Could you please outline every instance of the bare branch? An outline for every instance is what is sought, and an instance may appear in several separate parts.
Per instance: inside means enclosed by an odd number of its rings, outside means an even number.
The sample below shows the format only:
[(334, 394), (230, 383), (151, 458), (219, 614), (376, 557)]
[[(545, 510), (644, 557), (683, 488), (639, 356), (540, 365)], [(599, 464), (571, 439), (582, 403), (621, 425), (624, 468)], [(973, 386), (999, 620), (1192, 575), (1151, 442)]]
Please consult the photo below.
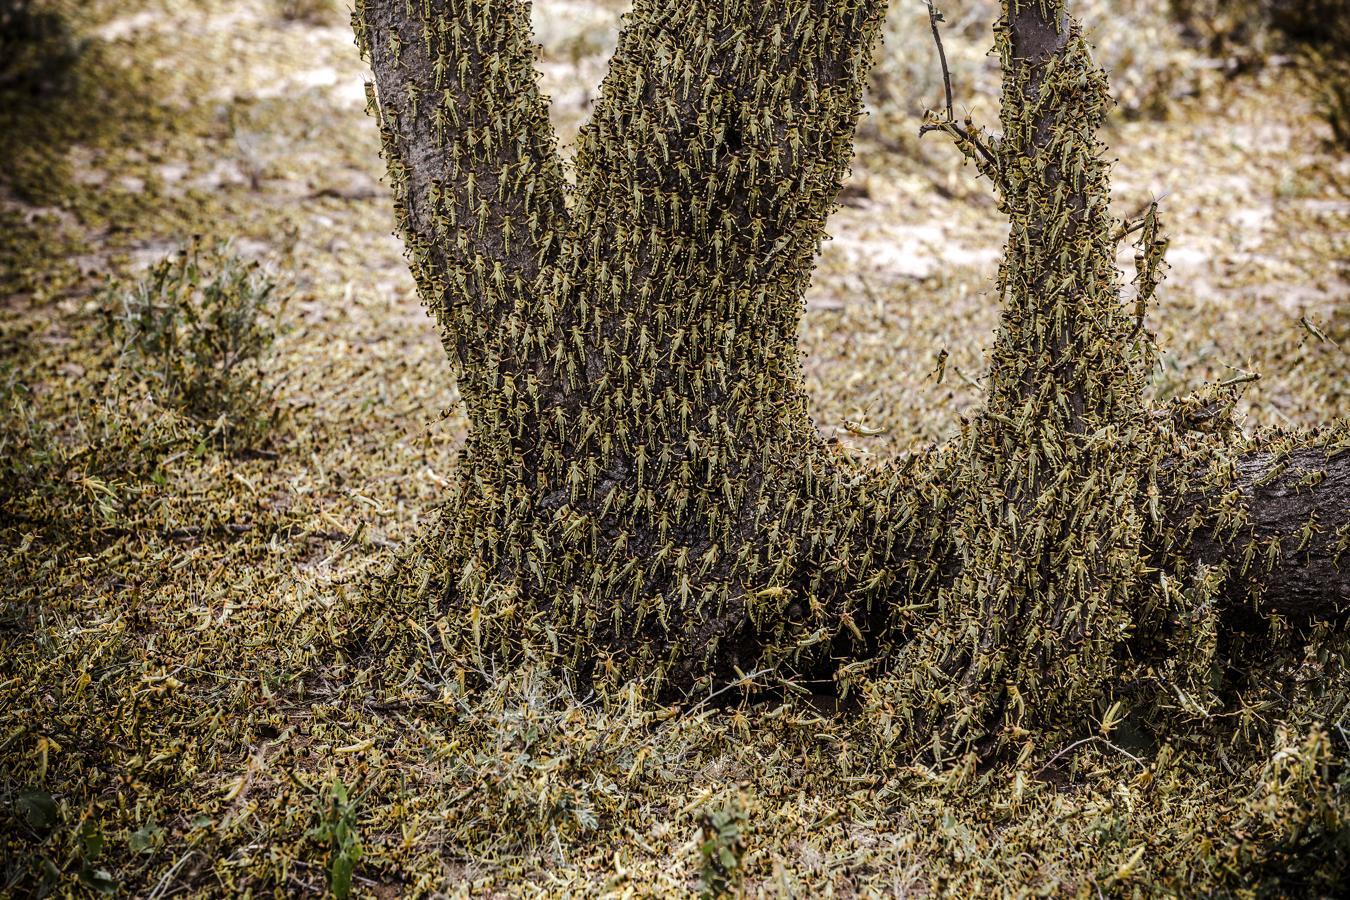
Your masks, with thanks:
[(935, 7), (933, 0), (927, 0), (927, 7), (929, 15), (930, 25), (938, 53), (944, 81), (947, 117), (949, 122), (955, 122), (952, 81), (947, 59), (939, 28), (939, 23), (944, 21), (944, 17)]

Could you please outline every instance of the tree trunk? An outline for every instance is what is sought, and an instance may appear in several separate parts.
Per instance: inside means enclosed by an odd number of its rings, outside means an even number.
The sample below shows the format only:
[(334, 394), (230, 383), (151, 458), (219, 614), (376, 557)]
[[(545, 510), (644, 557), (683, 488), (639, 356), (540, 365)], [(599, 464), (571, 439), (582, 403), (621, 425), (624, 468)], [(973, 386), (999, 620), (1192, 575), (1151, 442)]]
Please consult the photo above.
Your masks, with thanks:
[[(638, 676), (671, 691), (763, 669), (829, 673), (841, 662), (876, 656), (889, 670), (879, 688), (910, 720), (903, 742), (945, 754), (970, 746), (1017, 746), (1032, 732), (1076, 728), (1094, 705), (1163, 690), (1152, 664), (1160, 654), (1182, 654), (1197, 618), (1238, 629), (1275, 612), (1298, 622), (1337, 616), (1348, 586), (1336, 563), (1348, 541), (1346, 432), (1329, 432), (1271, 475), (1284, 447), (1235, 461), (1230, 441), (1192, 435), (1179, 417), (1152, 415), (1142, 399), (1153, 343), (1122, 303), (1105, 152), (1096, 135), (1109, 103), (1106, 82), (1062, 0), (1008, 2), (995, 34), (1005, 74), (1001, 138), (991, 149), (961, 138), (996, 184), (1012, 227), (998, 279), (1004, 308), (984, 411), (953, 442), (906, 466), (866, 470), (834, 453), (809, 420), (796, 341), (804, 291), (851, 149), (882, 0), (636, 0), (579, 149), (575, 190), (567, 188), (533, 69), (526, 7), (520, 0), (358, 0), (353, 23), (370, 62), (399, 223), (422, 296), (439, 321), (466, 400), (471, 432), (445, 513), (385, 585), (390, 603), (418, 603), (442, 623), (443, 667), (469, 673), (529, 657), (589, 679)], [(1146, 229), (1141, 285), (1155, 281), (1155, 235)]]
[[(936, 601), (937, 615), (900, 648), (884, 693), (910, 723), (907, 741), (940, 757), (976, 746), (1012, 749), (1059, 737), (1119, 700), (1125, 708), (1162, 710), (1179, 687), (1194, 695), (1214, 647), (1195, 638), (1202, 632), (1253, 626), (1271, 614), (1292, 615), (1298, 625), (1334, 617), (1350, 598), (1336, 561), (1347, 540), (1346, 462), (1332, 457), (1345, 432), (1323, 434), (1296, 456), (1307, 470), (1282, 477), (1259, 447), (1248, 456), (1232, 438), (1192, 435), (1185, 408), (1162, 418), (1146, 410), (1142, 392), (1155, 357), (1152, 340), (1123, 302), (1114, 256), (1122, 228), (1109, 214), (1109, 169), (1097, 133), (1110, 103), (1106, 82), (1064, 1), (1009, 0), (995, 34), (1003, 69), (1002, 136), (982, 163), (997, 185), (1012, 227), (998, 278), (1004, 311), (990, 361), (990, 387), (984, 410), (959, 439), (958, 460), (948, 475), (951, 541), (959, 557)], [(1144, 302), (1160, 275), (1155, 257), (1161, 247), (1151, 217), (1140, 240), (1138, 282)], [(1220, 390), (1198, 405), (1213, 418), (1224, 406)], [(1321, 515), (1317, 533), (1303, 532), (1312, 515)], [(1296, 477), (1310, 489), (1300, 496), (1290, 489)]]
[(1105, 153), (1096, 135), (1110, 103), (1106, 82), (1062, 2), (1008, 2), (996, 31), (996, 50), (1003, 63), (1002, 136), (990, 154), (1010, 232), (997, 282), (1004, 310), (990, 360), (990, 387), (984, 410), (961, 438), (960, 460), (949, 477), (954, 541), (960, 552), (960, 572), (937, 596), (937, 616), (901, 651), (893, 679), (894, 702), (913, 718), (912, 732), (931, 742), (939, 757), (950, 746), (1021, 742), (1031, 727), (1043, 732), (1076, 720), (1118, 675), (1117, 652), (1135, 617), (1137, 600), (1148, 593), (1141, 549), (1145, 519), (1137, 503), (1153, 451), (1153, 422), (1143, 411), (1142, 390), (1152, 352), (1121, 302)]
[(438, 316), (466, 395), (472, 432), (460, 466), (458, 493), (394, 585), (470, 620), (472, 637), (453, 652), (464, 669), (484, 667), (488, 657), (546, 656), (587, 675), (598, 664), (685, 688), (704, 675), (821, 658), (847, 626), (853, 610), (890, 584), (889, 564), (917, 512), (912, 498), (878, 514), (894, 491), (837, 458), (809, 420), (796, 337), (813, 258), (851, 153), (851, 139), (883, 3), (639, 0), (627, 21), (592, 119), (581, 136), (576, 187), (568, 205), (543, 103), (535, 89), (525, 5), (515, 0), (363, 0), (354, 12), (359, 41), (371, 60), (400, 223), (423, 297)]

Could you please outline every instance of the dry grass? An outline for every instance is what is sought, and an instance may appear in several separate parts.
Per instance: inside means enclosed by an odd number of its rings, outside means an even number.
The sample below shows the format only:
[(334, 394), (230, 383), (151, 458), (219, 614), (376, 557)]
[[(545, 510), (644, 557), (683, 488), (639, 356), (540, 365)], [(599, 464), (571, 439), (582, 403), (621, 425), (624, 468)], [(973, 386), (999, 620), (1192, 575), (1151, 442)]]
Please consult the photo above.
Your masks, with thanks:
[[(1283, 723), (1236, 697), (1221, 711), (1196, 710), (1197, 735), (1163, 743), (1109, 727), (1045, 765), (931, 772), (878, 751), (893, 715), (861, 685), (842, 705), (783, 684), (745, 704), (736, 692), (670, 709), (646, 699), (639, 684), (610, 696), (584, 696), (536, 671), (490, 673), (492, 688), (470, 698), (435, 662), (441, 628), (418, 610), (372, 608), (363, 591), (442, 499), (464, 426), (435, 332), (418, 305), (392, 229), (374, 126), (363, 116), (362, 69), (342, 20), (280, 25), (271, 0), (99, 1), (65, 6), (89, 44), (66, 93), (0, 109), (0, 535), (0, 853), (0, 893), (117, 891), (138, 896), (320, 893), (351, 867), (354, 894), (685, 895), (721, 878), (748, 895), (1003, 894), (1138, 895), (1330, 890), (1346, 856), (1344, 641), (1316, 642), (1304, 666), (1280, 673), (1293, 711)], [(1263, 375), (1243, 401), (1247, 427), (1311, 423), (1350, 413), (1350, 159), (1329, 149), (1315, 94), (1296, 70), (1272, 68), (1226, 82), (1182, 46), (1170, 49), (1188, 86), (1164, 92), (1165, 121), (1121, 115), (1110, 129), (1122, 210), (1161, 195), (1173, 237), (1172, 272), (1150, 321), (1166, 352), (1154, 389), (1166, 398), (1243, 370)], [(942, 145), (901, 138), (934, 94), (925, 18), (897, 7), (890, 49), (930, 81), (893, 80), (891, 100), (879, 100), (810, 297), (803, 339), (818, 422), (858, 450), (888, 458), (945, 438), (975, 402), (996, 309), (989, 291), (1002, 232), (986, 192)], [(248, 447), (203, 440), (202, 424), (148, 390), (110, 390), (117, 352), (97, 320), (106, 278), (132, 283), (192, 235), (231, 240), (234, 253), (267, 263), (287, 296), (268, 369), (281, 382), (268, 440)], [(611, 44), (617, 5), (547, 0), (534, 12), (546, 44), (542, 66), (562, 135), (574, 135)], [(993, 120), (982, 31), (973, 22), (947, 39), (976, 116)], [(933, 374), (938, 351), (949, 352), (944, 379)], [(861, 438), (845, 421), (882, 431)], [(1131, 69), (1117, 83), (1154, 77)]]

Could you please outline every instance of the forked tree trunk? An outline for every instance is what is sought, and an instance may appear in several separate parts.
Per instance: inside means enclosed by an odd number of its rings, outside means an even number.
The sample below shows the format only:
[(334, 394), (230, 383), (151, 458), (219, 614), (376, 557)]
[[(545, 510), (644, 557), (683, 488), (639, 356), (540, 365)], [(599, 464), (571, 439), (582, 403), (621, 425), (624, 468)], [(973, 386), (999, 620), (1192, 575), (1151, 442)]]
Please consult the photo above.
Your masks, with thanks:
[(592, 119), (583, 133), (569, 205), (544, 104), (535, 85), (525, 6), (515, 0), (364, 0), (354, 13), (359, 42), (370, 58), (400, 219), (421, 293), (440, 321), (465, 391), (472, 433), (460, 465), (459, 493), (393, 589), (417, 591), (474, 626), (455, 656), (466, 669), (511, 654), (547, 655), (585, 673), (598, 663), (685, 687), (704, 674), (820, 658), (846, 626), (852, 608), (890, 583), (885, 567), (908, 532), (903, 516), (875, 513), (887, 492), (837, 459), (809, 420), (796, 337), (812, 261), (847, 164), (881, 2), (641, 0), (629, 17)]
[(1350, 442), (1344, 429), (1328, 431), (1279, 472), (1281, 446), (1238, 460), (1220, 437), (1190, 435), (1180, 417), (1151, 414), (1142, 397), (1153, 348), (1121, 301), (1106, 162), (1096, 134), (1109, 101), (1105, 82), (1062, 1), (1006, 3), (997, 38), (1005, 74), (1001, 140), (980, 157), (1013, 224), (999, 278), (1004, 307), (985, 410), (959, 437), (918, 465), (866, 470), (836, 456), (809, 421), (796, 334), (814, 256), (848, 161), (882, 0), (638, 0), (628, 17), (593, 117), (582, 133), (575, 189), (567, 188), (533, 67), (526, 8), (520, 0), (358, 0), (353, 22), (375, 75), (373, 112), (380, 120), (401, 229), (423, 298), (438, 318), (467, 403), (471, 433), (445, 513), (386, 586), (392, 602), (418, 601), (444, 620), (443, 651), (465, 673), (529, 656), (591, 678), (612, 672), (675, 690), (761, 668), (821, 671), (868, 654), (889, 660), (887, 687), (912, 718), (908, 742), (949, 748), (1020, 741), (1029, 728), (1071, 727), (1089, 705), (1141, 681), (1147, 653), (1182, 651), (1187, 623), (1202, 612), (1234, 628), (1272, 611), (1303, 621), (1337, 616), (1350, 588), (1335, 561), (1350, 539)]

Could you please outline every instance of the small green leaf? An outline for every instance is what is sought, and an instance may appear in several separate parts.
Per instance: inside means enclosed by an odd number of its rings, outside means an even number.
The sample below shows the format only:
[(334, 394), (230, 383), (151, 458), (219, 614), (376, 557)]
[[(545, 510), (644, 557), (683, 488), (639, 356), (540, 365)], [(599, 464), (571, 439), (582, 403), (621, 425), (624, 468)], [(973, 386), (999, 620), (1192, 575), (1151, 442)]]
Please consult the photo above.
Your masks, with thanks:
[(335, 897), (344, 900), (350, 892), (352, 877), (355, 863), (355, 859), (339, 852), (334, 856), (331, 867), (330, 887)]
[(117, 892), (117, 883), (106, 869), (94, 869), (86, 864), (80, 871), (80, 880), (95, 891), (104, 895), (111, 895)]
[(132, 851), (138, 853), (145, 852), (153, 848), (163, 831), (152, 818), (147, 824), (133, 833), (129, 839), (129, 846)]
[(15, 805), (19, 814), (30, 827), (37, 831), (49, 831), (59, 823), (59, 811), (56, 803), (48, 793), (34, 789), (27, 789), (20, 792)]
[(84, 846), (84, 856), (89, 859), (95, 859), (101, 854), (105, 844), (104, 836), (101, 829), (97, 823), (87, 820), (81, 828), (81, 835)]

